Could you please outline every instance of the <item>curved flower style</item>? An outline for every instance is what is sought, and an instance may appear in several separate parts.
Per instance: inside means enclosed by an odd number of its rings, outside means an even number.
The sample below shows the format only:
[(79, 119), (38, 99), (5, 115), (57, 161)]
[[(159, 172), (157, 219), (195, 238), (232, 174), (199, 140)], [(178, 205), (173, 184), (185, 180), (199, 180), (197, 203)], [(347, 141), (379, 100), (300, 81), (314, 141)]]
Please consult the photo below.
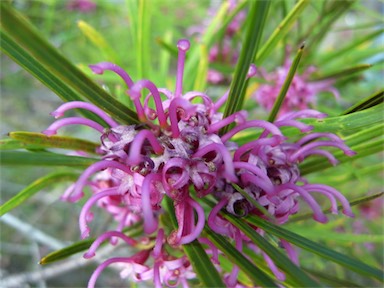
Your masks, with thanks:
[[(308, 68), (300, 75), (296, 73), (293, 78), (278, 114), (280, 116), (293, 111), (298, 111), (309, 108), (316, 104), (317, 95), (322, 92), (329, 92), (333, 94), (336, 99), (341, 98), (336, 88), (332, 86), (335, 82), (333, 79), (329, 79), (320, 81), (310, 81), (310, 76), (317, 70), (313, 66)], [(288, 75), (292, 62), (287, 56), (283, 66), (277, 68), (274, 72), (268, 73), (262, 68), (259, 69), (258, 76), (266, 80), (267, 84), (261, 84), (254, 92), (252, 96), (257, 102), (260, 105), (270, 112)]]
[[(314, 212), (314, 219), (320, 222), (326, 222), (326, 218), (312, 194), (319, 193), (327, 197), (331, 203), (333, 213), (337, 213), (337, 200), (341, 202), (346, 215), (353, 216), (348, 201), (337, 191), (331, 187), (319, 184), (309, 184), (300, 174), (298, 164), (311, 155), (325, 156), (334, 165), (337, 161), (325, 147), (336, 147), (348, 155), (354, 154), (337, 135), (326, 133), (309, 133), (313, 128), (296, 120), (301, 117), (313, 117), (322, 118), (327, 116), (314, 110), (308, 110), (287, 114), (274, 123), (261, 120), (247, 120), (246, 111), (240, 111), (223, 119), (219, 110), (228, 97), (228, 92), (214, 104), (207, 94), (193, 91), (183, 94), (182, 84), (185, 56), (190, 44), (187, 40), (180, 40), (177, 45), (179, 52), (175, 92), (158, 88), (148, 80), (133, 81), (127, 73), (115, 64), (104, 62), (90, 66), (95, 73), (100, 74), (107, 70), (113, 71), (123, 79), (127, 86), (127, 92), (134, 104), (141, 124), (137, 125), (121, 125), (108, 116), (104, 111), (91, 104), (80, 102), (71, 102), (64, 104), (51, 114), (57, 118), (62, 116), (68, 110), (76, 108), (87, 109), (104, 120), (108, 127), (104, 127), (94, 121), (78, 117), (58, 119), (43, 132), (49, 136), (65, 125), (86, 125), (100, 132), (101, 143), (98, 152), (102, 159), (85, 170), (74, 185), (65, 192), (63, 199), (74, 203), (84, 196), (84, 188), (88, 185), (92, 193), (80, 212), (79, 222), (82, 238), (90, 236), (88, 223), (94, 217), (90, 210), (96, 204), (112, 215), (118, 223), (116, 230), (106, 232), (98, 237), (83, 257), (90, 258), (94, 256), (99, 245), (108, 238), (113, 245), (119, 240), (133, 247), (146, 247), (132, 257), (118, 257), (107, 260), (96, 269), (89, 282), (89, 287), (94, 287), (98, 276), (105, 267), (114, 263), (122, 268), (121, 277), (130, 277), (137, 282), (152, 279), (156, 287), (181, 285), (188, 286), (188, 280), (195, 277), (191, 263), (180, 251), (180, 245), (197, 240), (208, 247), (206, 252), (212, 255), (212, 261), (220, 268), (218, 255), (222, 253), (207, 239), (202, 236), (204, 226), (208, 224), (213, 231), (233, 239), (237, 250), (241, 251), (245, 245), (257, 253), (261, 253), (270, 268), (279, 280), (283, 280), (285, 276), (275, 265), (271, 259), (257, 247), (237, 228), (220, 216), (219, 211), (224, 208), (230, 213), (240, 217), (250, 213), (278, 223), (285, 223), (290, 216), (299, 210), (299, 198), (303, 199)], [(178, 228), (166, 234), (161, 216), (164, 212), (162, 203), (164, 196), (172, 199)], [(123, 233), (123, 229), (141, 221), (143, 225), (144, 238), (134, 240)], [(299, 141), (290, 142), (280, 131), (281, 126), (297, 127), (304, 135)], [(246, 129), (252, 129), (260, 136), (240, 146), (231, 139)], [(241, 286), (237, 279), (239, 268), (234, 265), (231, 271), (223, 271), (225, 283), (230, 287)], [(209, 194), (219, 201), (206, 218), (205, 212), (198, 199)], [(294, 263), (298, 263), (297, 255), (289, 243), (282, 239), (281, 243)], [(237, 124), (223, 136), (218, 131), (229, 124)], [(258, 203), (256, 207), (244, 197), (244, 192)], [(255, 67), (250, 67), (249, 78), (255, 73)], [(141, 99), (144, 88), (150, 92)], [(146, 264), (149, 258), (153, 258), (153, 265)], [(260, 228), (255, 228), (260, 235), (265, 234)]]

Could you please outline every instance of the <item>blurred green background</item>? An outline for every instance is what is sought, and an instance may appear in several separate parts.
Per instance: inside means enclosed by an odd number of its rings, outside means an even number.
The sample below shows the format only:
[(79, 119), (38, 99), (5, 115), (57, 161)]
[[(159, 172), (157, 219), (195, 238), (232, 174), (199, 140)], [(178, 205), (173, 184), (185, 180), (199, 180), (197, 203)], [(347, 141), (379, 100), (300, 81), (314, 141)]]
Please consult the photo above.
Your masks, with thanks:
[[(136, 81), (140, 75), (150, 79), (158, 86), (173, 89), (176, 58), (160, 45), (158, 39), (165, 39), (174, 46), (179, 38), (190, 38), (193, 45), (197, 45), (199, 37), (187, 35), (191, 27), (203, 27), (210, 19), (208, 9), (217, 9), (224, 1), (154, 0), (146, 1), (146, 7), (149, 18), (145, 49), (150, 57), (145, 71), (136, 71), (136, 43), (134, 22), (135, 4), (139, 1), (125, 0), (95, 1), (96, 9), (87, 12), (68, 9), (68, 1), (45, 0), (41, 1), (13, 1), (13, 6), (27, 17), (36, 26), (40, 33), (66, 57), (113, 94), (119, 96), (124, 94), (123, 86), (117, 77), (107, 74), (102, 77), (91, 74), (86, 65), (104, 61), (113, 61), (123, 67)], [(90, 261), (82, 261), (78, 255), (62, 262), (44, 267), (36, 264), (43, 255), (80, 239), (77, 220), (82, 205), (61, 202), (59, 198), (67, 185), (59, 185), (41, 192), (1, 219), (1, 250), (0, 275), (7, 287), (84, 287), (96, 265)], [(382, 198), (362, 207), (354, 207), (355, 219), (332, 215), (330, 224), (320, 225), (309, 220), (285, 225), (313, 240), (327, 243), (327, 245), (376, 267), (383, 267), (383, 244), (382, 237), (383, 233), (382, 206)], [(11, 131), (42, 131), (53, 121), (49, 113), (62, 103), (60, 99), (2, 53), (0, 78), (1, 92), (1, 136)], [(318, 110), (336, 115), (359, 100), (379, 90), (384, 80), (383, 64), (383, 37), (379, 37), (357, 47), (337, 63), (328, 63), (323, 68), (319, 62), (313, 63), (325, 71), (337, 68), (344, 64), (376, 64), (372, 68), (359, 75), (336, 83), (342, 97), (338, 103), (327, 93), (320, 95)], [(376, 155), (309, 176), (311, 181), (333, 185), (350, 199), (383, 191), (382, 155)], [(365, 0), (356, 2), (334, 25), (322, 42), (321, 47), (311, 58), (315, 60), (319, 56), (338, 49), (357, 38), (370, 33), (378, 25), (383, 25), (383, 1)], [(38, 167), (1, 167), (1, 202), (6, 201), (26, 186), (53, 169)], [(300, 257), (302, 265), (329, 275), (349, 279), (354, 283), (367, 287), (377, 285), (309, 254), (303, 252)], [(319, 0), (311, 4), (287, 37), (286, 43), (294, 45), (309, 21), (319, 13)], [(129, 287), (126, 281), (122, 281), (114, 269), (108, 269), (101, 276), (98, 282), (99, 287)], [(273, 1), (263, 38), (267, 38), (282, 18), (279, 1)], [(108, 48), (101, 49), (91, 41), (84, 31), (84, 23), (92, 27), (105, 38)], [(113, 220), (99, 212), (91, 224), (96, 231), (103, 231)], [(281, 64), (284, 46), (262, 65), (269, 71)], [(65, 128), (61, 134), (80, 135), (95, 139), (95, 135), (86, 130)], [(208, 86), (207, 91), (216, 98), (229, 87)], [(371, 53), (364, 57), (364, 50), (376, 49), (375, 58)], [(256, 104), (248, 100), (247, 109), (257, 109)], [(288, 7), (292, 7), (296, 1), (286, 1)], [(332, 232), (340, 236), (325, 237)], [(122, 249), (117, 253), (128, 253)]]

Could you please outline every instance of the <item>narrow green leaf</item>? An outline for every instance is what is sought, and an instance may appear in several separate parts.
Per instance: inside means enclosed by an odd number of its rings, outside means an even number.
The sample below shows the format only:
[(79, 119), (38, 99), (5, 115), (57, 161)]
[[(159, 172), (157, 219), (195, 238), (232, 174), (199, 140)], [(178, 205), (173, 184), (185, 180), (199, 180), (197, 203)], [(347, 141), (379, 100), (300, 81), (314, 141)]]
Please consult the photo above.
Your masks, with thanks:
[(345, 68), (334, 72), (330, 72), (324, 75), (319, 75), (312, 78), (311, 77), (311, 81), (320, 81), (328, 79), (335, 79), (345, 77), (349, 77), (355, 74), (360, 73), (372, 67), (374, 65), (368, 64), (360, 64), (349, 68)]
[[(272, 245), (263, 237), (252, 228), (242, 219), (235, 218), (234, 216), (225, 213), (221, 213), (224, 217), (239, 229), (248, 237), (262, 250), (274, 261), (277, 266), (291, 276), (295, 280), (296, 280), (301, 287), (319, 287), (319, 284), (312, 279), (302, 270), (289, 260), (289, 258), (283, 254)], [(254, 224), (256, 227), (262, 227), (258, 225)]]
[(290, 231), (299, 235), (303, 237), (308, 238), (312, 240), (325, 240), (339, 242), (344, 243), (344, 244), (353, 242), (354, 243), (368, 243), (366, 242), (375, 243), (384, 243), (384, 235), (365, 234), (345, 233), (346, 232), (339, 233), (331, 231), (327, 231), (326, 233), (318, 233), (319, 231), (310, 227), (290, 227)]
[(231, 244), (222, 236), (214, 232), (210, 228), (206, 227), (205, 232), (207, 233), (207, 237), (224, 253), (226, 257), (238, 266), (254, 283), (263, 287), (278, 287), (271, 278), (256, 266), (242, 254)]
[(170, 54), (174, 57), (177, 58), (178, 52), (177, 47), (174, 45), (170, 44), (170, 42), (165, 40), (159, 37), (156, 39), (157, 44), (164, 49)]
[[(42, 38), (29, 22), (20, 14), (10, 7), (9, 3), (1, 1), (1, 15), (0, 19), (1, 27), (1, 47), (4, 52), (16, 62), (28, 71), (59, 96), (65, 101), (83, 101), (86, 99), (98, 106), (115, 118), (126, 124), (138, 123), (137, 114), (116, 100), (100, 87), (87, 77), (64, 57), (58, 51)], [(92, 114), (85, 111), (84, 115), (93, 120), (100, 122), (100, 119)]]
[(96, 143), (85, 140), (69, 137), (52, 135), (54, 136), (46, 136), (45, 134), (29, 132), (19, 131), (14, 132), (10, 132), (9, 135), (10, 138), (21, 141), (23, 143), (29, 144), (33, 144), (40, 147), (46, 147), (67, 149), (74, 150), (79, 150), (91, 153), (96, 154), (96, 150), (100, 145)]
[(150, 66), (150, 54), (149, 49), (150, 45), (149, 44), (150, 34), (151, 10), (151, 5), (149, 1), (143, 0), (138, 0), (138, 7), (137, 30), (136, 39), (136, 54), (135, 54), (137, 61), (137, 73), (136, 75), (138, 79), (146, 78), (150, 78), (149, 73), (150, 69), (145, 69)]
[[(359, 24), (355, 23), (357, 24), (353, 25), (353, 30), (355, 31), (359, 29), (366, 29), (370, 28), (372, 29), (376, 27), (379, 27), (382, 23), (381, 19), (378, 21), (370, 22)], [(336, 32), (340, 32), (349, 31), (351, 30), (351, 26), (347, 25), (346, 26), (342, 26), (334, 29), (333, 31)]]
[[(249, 21), (245, 39), (240, 53), (238, 62), (235, 71), (232, 83), (231, 84), (227, 102), (224, 113), (223, 118), (227, 117), (242, 109), (247, 85), (246, 77), (252, 62), (253, 61), (258, 50), (259, 43), (262, 36), (263, 28), (267, 17), (270, 4), (270, 1), (252, 1), (248, 17)], [(229, 126), (225, 126), (221, 132), (224, 133), (229, 130)]]
[(309, 28), (305, 31), (307, 31), (301, 38), (300, 42), (307, 41), (307, 51), (312, 51), (311, 55), (313, 56), (305, 58), (309, 63), (313, 63), (312, 57), (318, 54), (313, 52), (317, 50), (320, 44), (324, 38), (328, 33), (332, 26), (351, 6), (356, 0), (345, 0), (343, 1), (323, 1), (322, 11), (318, 17), (313, 21), (311, 25), (305, 25)]
[[(82, 240), (74, 243), (64, 248), (50, 253), (42, 258), (39, 262), (40, 265), (44, 265), (52, 263), (69, 257), (73, 255), (84, 251), (88, 249), (97, 238), (90, 238), (88, 239)], [(131, 226), (126, 228), (123, 232), (129, 237), (134, 237), (138, 236), (142, 234), (143, 230), (142, 222), (138, 222)], [(104, 242), (100, 245), (103, 246), (109, 242)]]
[[(199, 279), (205, 287), (225, 287), (220, 275), (216, 269), (203, 248), (200, 243), (196, 239), (194, 241), (188, 244), (182, 245), (184, 250), (194, 269)], [(177, 221), (174, 212), (174, 207), (171, 199), (166, 196), (164, 200), (164, 208), (168, 213), (170, 217), (173, 228), (176, 229), (177, 225)]]
[(85, 240), (79, 241), (71, 245), (59, 250), (53, 252), (47, 255), (40, 259), (39, 263), (40, 265), (44, 265), (52, 263), (61, 260), (65, 259), (73, 255), (86, 250), (90, 247), (95, 240), (95, 238), (90, 238)]
[(105, 58), (105, 61), (110, 61), (114, 63), (117, 63), (116, 56), (117, 55), (111, 46), (110, 46), (101, 33), (100, 33), (93, 27), (89, 24), (82, 20), (80, 20), (76, 23), (81, 31), (103, 54)]
[[(165, 80), (168, 77), (170, 69), (171, 57), (172, 54), (167, 51), (167, 49), (163, 49), (160, 53), (159, 60), (159, 69), (161, 77)], [(164, 43), (164, 45), (170, 45), (167, 43), (170, 43), (172, 39), (172, 34), (173, 36), (172, 30), (168, 30), (165, 34), (163, 39), (157, 38), (158, 42), (161, 47), (163, 45), (160, 43)], [(172, 47), (176, 50), (174, 56), (177, 57), (177, 51), (176, 47)], [(165, 82), (163, 86), (167, 85), (166, 84)]]
[(55, 172), (38, 179), (28, 186), (6, 202), (0, 206), (0, 216), (1, 216), (20, 205), (38, 192), (50, 185), (55, 184), (59, 182), (66, 181), (73, 181), (77, 179), (79, 174), (67, 172)]
[(183, 248), (194, 269), (202, 283), (207, 287), (224, 287), (226, 286), (223, 282), (219, 274), (216, 269), (213, 265), (210, 259), (201, 245), (197, 240), (195, 240), (188, 244), (184, 244)]
[(334, 52), (329, 52), (324, 56), (319, 59), (319, 62), (323, 65), (330, 62), (336, 58), (337, 58), (348, 52), (353, 51), (359, 46), (367, 42), (371, 41), (375, 38), (383, 34), (384, 29), (377, 29), (377, 30), (369, 34), (359, 38), (355, 40), (341, 49), (337, 50)]
[(383, 103), (384, 99), (384, 90), (381, 90), (362, 100), (349, 108), (342, 113), (341, 115), (345, 115), (349, 114), (366, 109), (372, 107), (381, 103)]
[(351, 258), (336, 251), (330, 249), (318, 243), (312, 241), (281, 227), (277, 226), (262, 219), (258, 217), (246, 217), (245, 220), (251, 224), (254, 225), (275, 236), (286, 240), (291, 243), (295, 245), (331, 261), (339, 264), (362, 275), (364, 275), (378, 279), (382, 279), (382, 273), (380, 270), (365, 264), (359, 260)]
[(85, 168), (99, 160), (97, 159), (75, 156), (71, 156), (46, 152), (30, 152), (8, 151), (0, 151), (1, 165), (21, 165), (44, 166), (64, 166), (73, 167), (81, 169)]
[(208, 70), (208, 64), (209, 66), (208, 59), (208, 52), (205, 46), (204, 45), (200, 45), (201, 52), (201, 56), (198, 67), (197, 68), (197, 75), (194, 86), (194, 90), (197, 91), (205, 91), (206, 87)]
[(38, 145), (30, 144), (25, 143), (14, 139), (6, 138), (8, 139), (0, 139), (0, 150), (8, 150), (27, 149), (36, 150), (41, 149), (39, 150), (43, 149), (43, 147)]
[(324, 283), (326, 283), (331, 286), (327, 286), (330, 287), (363, 287), (365, 286), (360, 286), (355, 283), (350, 281), (346, 279), (341, 279), (334, 277), (333, 277), (328, 273), (322, 273), (318, 271), (312, 270), (314, 269), (302, 268), (311, 275), (319, 279)]
[(127, 15), (127, 20), (129, 21), (129, 25), (130, 29), (128, 29), (128, 30), (130, 37), (131, 42), (136, 44), (137, 46), (136, 40), (136, 36), (135, 32), (139, 31), (138, 30), (138, 14), (139, 16), (138, 7), (138, 1), (125, 0)]
[[(282, 21), (273, 32), (269, 38), (265, 43), (260, 49), (255, 58), (255, 62), (259, 67), (264, 61), (270, 54), (277, 45), (280, 40), (289, 32), (294, 23), (304, 10), (306, 6), (310, 3), (308, 0), (299, 0), (289, 13)], [(285, 7), (285, 5), (282, 6)]]
[(294, 76), (298, 66), (299, 65), (302, 54), (303, 54), (304, 44), (299, 48), (299, 49), (294, 59), (290, 68), (287, 76), (277, 98), (269, 115), (268, 120), (270, 122), (274, 122), (274, 119), (275, 120), (279, 110), (284, 100)]

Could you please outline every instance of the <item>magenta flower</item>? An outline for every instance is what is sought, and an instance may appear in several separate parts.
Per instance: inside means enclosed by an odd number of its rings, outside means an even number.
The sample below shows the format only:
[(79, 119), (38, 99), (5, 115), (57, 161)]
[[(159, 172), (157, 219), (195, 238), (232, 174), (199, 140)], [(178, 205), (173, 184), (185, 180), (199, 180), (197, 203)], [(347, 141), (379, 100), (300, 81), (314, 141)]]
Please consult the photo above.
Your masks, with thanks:
[[(247, 120), (247, 113), (241, 110), (225, 118), (218, 110), (227, 101), (228, 91), (215, 103), (204, 93), (192, 91), (184, 94), (182, 86), (185, 56), (190, 44), (187, 40), (180, 40), (177, 46), (179, 51), (175, 92), (160, 88), (148, 80), (133, 81), (124, 70), (112, 63), (104, 62), (90, 66), (94, 73), (101, 74), (109, 70), (119, 75), (127, 85), (127, 93), (135, 106), (141, 125), (121, 125), (99, 108), (91, 104), (76, 101), (64, 104), (51, 114), (59, 119), (67, 110), (76, 108), (89, 110), (104, 120), (108, 127), (103, 126), (91, 120), (79, 117), (72, 117), (56, 120), (43, 133), (54, 136), (59, 128), (70, 125), (85, 125), (100, 133), (99, 161), (88, 167), (74, 184), (63, 195), (64, 200), (75, 202), (84, 197), (84, 188), (89, 186), (91, 193), (80, 212), (79, 223), (82, 239), (92, 234), (87, 224), (95, 217), (91, 210), (97, 206), (113, 216), (118, 224), (115, 230), (105, 232), (97, 238), (84, 257), (92, 258), (101, 243), (109, 239), (112, 245), (119, 241), (142, 250), (132, 256), (112, 258), (105, 261), (96, 269), (89, 282), (89, 287), (94, 287), (97, 278), (105, 267), (112, 264), (119, 265), (122, 277), (128, 277), (137, 282), (153, 279), (156, 287), (181, 285), (187, 287), (188, 281), (196, 276), (189, 261), (180, 249), (180, 245), (197, 240), (207, 247), (207, 252), (220, 271), (219, 255), (226, 256), (203, 235), (204, 226), (208, 224), (212, 230), (233, 240), (238, 251), (242, 251), (244, 245), (261, 254), (276, 277), (282, 281), (285, 277), (268, 256), (257, 247), (237, 228), (221, 217), (219, 213), (222, 208), (239, 217), (252, 214), (280, 224), (286, 222), (289, 216), (299, 211), (299, 197), (312, 209), (316, 221), (326, 222), (326, 218), (312, 193), (320, 193), (329, 199), (333, 213), (337, 213), (337, 200), (341, 203), (347, 216), (353, 216), (348, 202), (342, 194), (331, 187), (319, 184), (309, 184), (300, 174), (298, 164), (311, 155), (326, 157), (334, 165), (337, 161), (325, 147), (334, 147), (349, 155), (354, 154), (337, 135), (329, 133), (309, 133), (313, 128), (295, 120), (301, 117), (325, 118), (323, 113), (311, 110), (287, 114), (274, 123), (261, 120)], [(162, 199), (168, 196), (173, 202), (177, 225), (176, 230), (164, 229)], [(231, 139), (246, 129), (252, 129), (260, 135), (248, 143), (239, 146)], [(242, 287), (238, 279), (239, 268), (235, 265), (230, 272), (223, 270), (225, 284), (231, 287)], [(304, 133), (301, 139), (291, 142), (280, 131), (280, 126), (292, 126)], [(123, 234), (125, 228), (142, 221), (144, 235), (136, 240)], [(210, 194), (219, 201), (208, 215), (207, 223), (205, 212), (198, 199)], [(268, 215), (256, 207), (234, 188), (233, 182), (267, 211)], [(288, 242), (282, 239), (281, 243), (294, 263), (298, 263), (297, 254)], [(221, 129), (231, 123), (236, 126), (223, 135), (218, 134)], [(249, 69), (248, 78), (257, 72), (254, 66)], [(141, 94), (144, 89), (150, 91), (142, 99)], [(263, 231), (257, 228), (257, 232), (263, 235)]]
[[(310, 81), (310, 76), (315, 72), (316, 68), (314, 67), (309, 67), (305, 72), (300, 75), (296, 73), (293, 78), (284, 100), (278, 114), (280, 116), (290, 112), (311, 108), (316, 104), (318, 94), (322, 92), (329, 92), (333, 94), (336, 99), (341, 98), (336, 88), (332, 86), (335, 82), (333, 79), (329, 79), (320, 81)], [(274, 72), (268, 73), (262, 67), (259, 70), (257, 75), (268, 82), (265, 84), (261, 84), (255, 91), (252, 96), (257, 102), (260, 105), (268, 111), (271, 111), (273, 106), (286, 79), (291, 65), (292, 64), (291, 60), (287, 57), (284, 62), (283, 66), (277, 68)]]

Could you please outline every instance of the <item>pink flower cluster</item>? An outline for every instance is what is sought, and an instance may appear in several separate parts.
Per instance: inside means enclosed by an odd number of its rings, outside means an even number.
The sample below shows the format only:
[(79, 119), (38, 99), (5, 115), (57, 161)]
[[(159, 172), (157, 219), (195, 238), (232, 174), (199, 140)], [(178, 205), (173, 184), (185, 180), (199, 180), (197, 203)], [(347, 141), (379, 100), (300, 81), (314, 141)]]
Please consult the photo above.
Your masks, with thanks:
[[(301, 75), (296, 73), (287, 92), (280, 110), (279, 111), (279, 116), (280, 116), (293, 111), (298, 111), (312, 107), (316, 104), (318, 94), (322, 92), (329, 92), (333, 94), (336, 99), (340, 98), (337, 89), (332, 86), (334, 83), (334, 79), (329, 79), (318, 81), (310, 81), (310, 76), (316, 71), (315, 67), (311, 66), (304, 71)], [(277, 68), (274, 72), (268, 73), (262, 67), (258, 72), (258, 76), (259, 76), (268, 82), (265, 84), (261, 84), (254, 92), (252, 96), (256, 101), (260, 105), (270, 112), (288, 75), (292, 61), (287, 57), (284, 62), (283, 66)]]
[[(348, 202), (342, 194), (331, 187), (319, 184), (310, 184), (301, 176), (297, 165), (310, 155), (321, 155), (335, 165), (337, 161), (325, 147), (336, 147), (348, 155), (354, 154), (337, 135), (329, 133), (310, 133), (312, 127), (295, 120), (302, 117), (322, 118), (327, 116), (311, 109), (289, 114), (273, 123), (262, 120), (247, 120), (247, 113), (241, 110), (225, 118), (219, 110), (227, 100), (228, 92), (215, 103), (206, 94), (199, 92), (182, 93), (182, 84), (185, 56), (190, 45), (187, 40), (179, 40), (178, 45), (179, 53), (175, 92), (160, 88), (148, 80), (133, 81), (125, 71), (112, 63), (104, 62), (89, 67), (98, 75), (108, 70), (116, 72), (127, 84), (127, 93), (134, 103), (141, 125), (120, 125), (99, 108), (85, 102), (67, 102), (52, 113), (56, 118), (62, 116), (67, 110), (78, 108), (91, 111), (105, 121), (109, 127), (105, 127), (91, 120), (79, 117), (71, 117), (57, 120), (43, 132), (48, 135), (54, 135), (60, 127), (71, 125), (86, 125), (101, 132), (101, 143), (98, 153), (103, 157), (100, 161), (88, 167), (62, 197), (68, 201), (75, 202), (84, 196), (84, 187), (90, 187), (92, 192), (82, 209), (79, 220), (82, 239), (90, 235), (88, 224), (93, 218), (91, 208), (97, 204), (113, 216), (118, 224), (115, 230), (108, 231), (99, 236), (84, 256), (89, 259), (94, 256), (100, 244), (109, 239), (114, 244), (118, 239), (130, 246), (137, 247), (144, 243), (153, 243), (132, 256), (108, 259), (95, 270), (89, 282), (89, 287), (94, 287), (97, 278), (104, 268), (116, 262), (122, 268), (121, 277), (129, 277), (138, 282), (152, 279), (156, 287), (181, 285), (187, 288), (188, 280), (196, 277), (190, 262), (180, 251), (182, 245), (196, 240), (203, 244), (216, 266), (221, 269), (218, 255), (223, 253), (204, 236), (203, 230), (206, 224), (215, 232), (233, 239), (237, 250), (242, 251), (244, 246), (262, 254), (270, 268), (279, 280), (283, 280), (284, 276), (269, 257), (257, 247), (236, 227), (219, 215), (221, 209), (240, 217), (250, 214), (270, 219), (262, 211), (250, 203), (232, 184), (236, 184), (268, 212), (275, 222), (282, 223), (299, 210), (299, 197), (313, 210), (315, 220), (325, 223), (327, 219), (312, 194), (319, 193), (328, 198), (332, 207), (332, 212), (337, 213), (337, 200), (343, 205), (345, 215), (353, 216)], [(165, 214), (163, 201), (166, 196), (172, 200), (178, 228), (170, 232), (161, 215)], [(145, 235), (139, 239), (130, 238), (123, 233), (123, 229), (141, 221)], [(305, 134), (300, 140), (291, 142), (280, 131), (281, 126), (295, 127)], [(231, 271), (224, 272), (226, 285), (233, 287), (241, 284), (238, 280), (239, 269), (235, 264)], [(207, 215), (198, 199), (212, 194), (219, 202)], [(232, 138), (248, 128), (254, 130), (254, 138), (239, 146)], [(294, 263), (298, 263), (297, 255), (289, 243), (282, 239), (281, 243)], [(223, 135), (218, 132), (230, 123), (236, 125)], [(142, 99), (141, 95), (144, 88), (150, 92)], [(255, 68), (251, 67), (248, 77), (255, 75)], [(262, 236), (264, 231), (256, 229)]]

